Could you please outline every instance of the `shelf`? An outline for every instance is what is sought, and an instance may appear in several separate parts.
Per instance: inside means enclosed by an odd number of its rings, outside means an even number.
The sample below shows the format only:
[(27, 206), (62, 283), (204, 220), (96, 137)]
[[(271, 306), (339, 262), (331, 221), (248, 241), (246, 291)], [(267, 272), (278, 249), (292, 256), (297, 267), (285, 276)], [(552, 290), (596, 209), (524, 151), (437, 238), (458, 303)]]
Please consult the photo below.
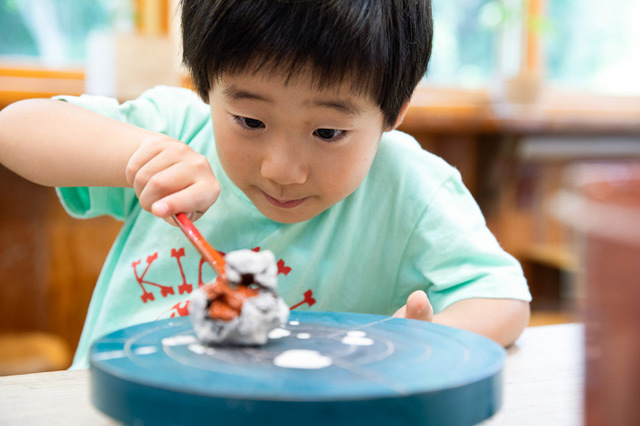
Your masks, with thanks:
[(539, 134), (546, 133), (565, 134), (640, 134), (640, 97), (607, 96), (595, 94), (584, 94), (556, 91), (543, 92), (536, 104), (527, 106), (494, 103), (486, 90), (474, 91), (455, 89), (449, 89), (421, 86), (415, 93), (401, 129), (410, 133), (476, 133)]

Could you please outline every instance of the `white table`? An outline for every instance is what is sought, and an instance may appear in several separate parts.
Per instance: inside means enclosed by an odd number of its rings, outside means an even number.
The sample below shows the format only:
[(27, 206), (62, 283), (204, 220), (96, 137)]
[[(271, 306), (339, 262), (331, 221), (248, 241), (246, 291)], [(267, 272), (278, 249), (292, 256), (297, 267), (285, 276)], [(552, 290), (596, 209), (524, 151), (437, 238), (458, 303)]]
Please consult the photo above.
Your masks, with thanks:
[[(583, 326), (578, 323), (527, 328), (514, 347), (509, 348), (505, 371), (504, 403), (501, 410), (492, 418), (482, 423), (482, 426), (509, 425), (525, 426), (532, 425), (574, 426), (583, 424), (583, 399), (584, 371)], [(117, 424), (93, 407), (89, 399), (89, 375), (87, 370), (75, 370), (0, 377), (0, 425), (110, 425)]]
[(584, 327), (579, 323), (527, 328), (516, 344), (508, 350), (508, 356), (505, 367), (505, 379), (503, 407), (497, 414), (487, 421), (482, 426), (510, 425), (525, 426), (568, 426), (583, 425), (584, 359)]

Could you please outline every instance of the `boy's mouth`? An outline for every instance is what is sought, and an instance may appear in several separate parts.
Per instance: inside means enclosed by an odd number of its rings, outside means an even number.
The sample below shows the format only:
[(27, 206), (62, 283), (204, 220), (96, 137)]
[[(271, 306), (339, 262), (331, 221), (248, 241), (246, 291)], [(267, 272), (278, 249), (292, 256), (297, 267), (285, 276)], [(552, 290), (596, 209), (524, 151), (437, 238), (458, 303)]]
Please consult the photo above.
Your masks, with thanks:
[(273, 205), (277, 207), (284, 208), (293, 208), (298, 206), (308, 199), (308, 197), (298, 199), (286, 200), (280, 200), (273, 197), (267, 194), (266, 192), (262, 191), (265, 198)]

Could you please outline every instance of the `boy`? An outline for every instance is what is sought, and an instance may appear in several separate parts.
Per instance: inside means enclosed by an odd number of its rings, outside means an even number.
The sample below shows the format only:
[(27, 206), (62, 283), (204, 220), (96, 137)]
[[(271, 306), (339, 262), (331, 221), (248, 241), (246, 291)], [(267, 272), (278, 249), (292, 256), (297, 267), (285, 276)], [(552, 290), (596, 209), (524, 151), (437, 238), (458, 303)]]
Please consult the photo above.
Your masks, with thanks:
[(221, 251), (249, 248), (273, 250), (279, 262), (279, 293), (292, 308), (375, 313), (432, 321), (479, 332), (506, 346), (514, 342), (528, 322), (530, 296), (518, 263), (499, 248), (456, 170), (420, 148), (413, 139), (396, 131), (416, 86), (428, 67), (432, 35), (431, 7), (428, 0), (275, 1), (271, 0), (182, 0), (183, 55), (201, 99), (187, 89), (155, 88), (123, 106), (111, 99), (88, 97), (22, 101), (0, 112), (0, 159), (8, 168), (39, 184), (55, 186), (65, 208), (78, 218), (107, 214), (124, 220), (123, 228), (109, 255), (96, 286), (73, 366), (86, 367), (88, 347), (96, 338), (115, 329), (160, 318), (187, 314), (186, 301), (191, 290), (215, 277), (171, 220), (172, 213), (185, 212), (198, 221), (198, 229)]

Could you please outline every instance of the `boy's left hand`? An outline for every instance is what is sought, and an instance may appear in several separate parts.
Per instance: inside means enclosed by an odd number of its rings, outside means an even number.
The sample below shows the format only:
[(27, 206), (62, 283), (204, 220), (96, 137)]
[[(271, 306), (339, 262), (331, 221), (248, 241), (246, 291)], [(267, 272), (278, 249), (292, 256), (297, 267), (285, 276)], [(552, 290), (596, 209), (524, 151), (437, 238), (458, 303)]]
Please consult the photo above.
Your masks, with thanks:
[(421, 290), (417, 290), (410, 294), (405, 305), (398, 310), (396, 312), (392, 317), (414, 319), (428, 321), (432, 321), (434, 314), (432, 307), (425, 292)]

